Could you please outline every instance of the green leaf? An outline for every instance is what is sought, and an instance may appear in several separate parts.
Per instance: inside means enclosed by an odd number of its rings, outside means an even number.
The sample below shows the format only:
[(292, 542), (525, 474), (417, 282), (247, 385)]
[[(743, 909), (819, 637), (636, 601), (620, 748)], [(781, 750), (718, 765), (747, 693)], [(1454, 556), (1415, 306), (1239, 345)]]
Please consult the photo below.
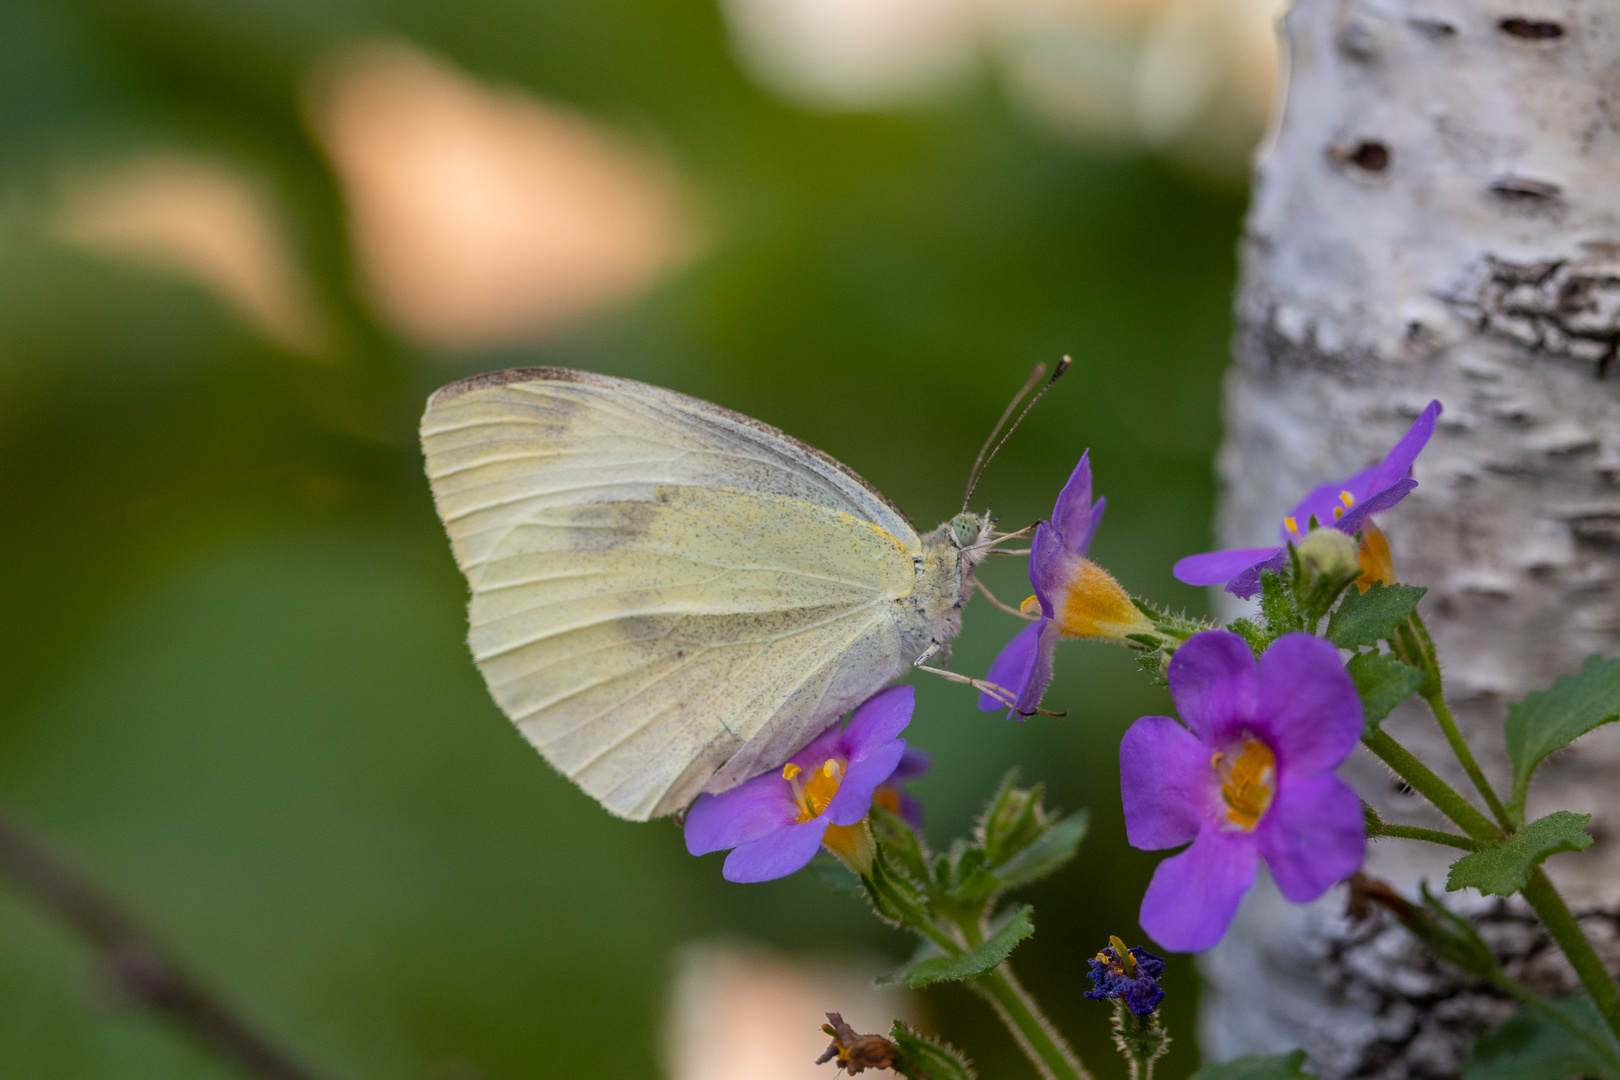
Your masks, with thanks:
[(1296, 1080), (1314, 1075), (1300, 1070), (1305, 1058), (1304, 1050), (1296, 1050), (1289, 1053), (1271, 1056), (1249, 1056), (1237, 1058), (1224, 1063), (1204, 1066), (1194, 1073), (1190, 1080)]
[(1090, 813), (1082, 809), (1049, 826), (1039, 838), (1007, 862), (994, 870), (1002, 888), (1020, 887), (1034, 882), (1054, 872), (1073, 859), (1088, 830)]
[(1371, 735), (1393, 708), (1421, 688), (1427, 677), (1425, 673), (1388, 653), (1367, 652), (1358, 654), (1349, 661), (1347, 668), (1364, 707), (1364, 734)]
[(1326, 636), (1342, 649), (1376, 645), (1378, 641), (1392, 638), (1397, 627), (1405, 621), (1427, 589), (1406, 585), (1386, 585), (1380, 583), (1372, 585), (1366, 592), (1348, 592), (1329, 620)]
[(920, 988), (939, 981), (961, 981), (986, 973), (1004, 961), (1018, 943), (1035, 933), (1030, 916), (1031, 910), (1027, 905), (1017, 908), (1002, 927), (977, 948), (961, 956), (936, 958), (915, 963), (905, 974), (911, 988)]
[(1526, 794), (1533, 772), (1548, 755), (1563, 748), (1580, 736), (1620, 716), (1620, 659), (1603, 660), (1593, 655), (1586, 660), (1578, 674), (1561, 677), (1546, 689), (1529, 694), (1520, 702), (1509, 706), (1505, 729), (1506, 744), (1513, 767), (1511, 810), (1521, 815)]
[(1526, 825), (1503, 840), (1466, 855), (1451, 865), (1446, 887), (1449, 892), (1469, 886), (1489, 895), (1509, 896), (1523, 889), (1533, 868), (1547, 857), (1561, 852), (1582, 850), (1591, 845), (1594, 839), (1582, 830), (1592, 816), (1568, 811), (1557, 811)]
[(971, 1063), (962, 1053), (943, 1041), (921, 1035), (897, 1020), (891, 1029), (890, 1037), (899, 1049), (899, 1058), (894, 1069), (909, 1080), (976, 1080), (977, 1074)]
[[(1546, 1006), (1560, 1013), (1588, 1034), (1590, 1041), (1584, 1041), (1561, 1024), (1526, 1007), (1475, 1042), (1463, 1072), (1463, 1080), (1565, 1080), (1578, 1076), (1595, 1076), (1608, 1080), (1620, 1080), (1620, 1066), (1615, 1063), (1620, 1049), (1590, 999), (1583, 994), (1563, 999), (1543, 999)], [(1611, 1048), (1610, 1056), (1600, 1053), (1591, 1043)]]

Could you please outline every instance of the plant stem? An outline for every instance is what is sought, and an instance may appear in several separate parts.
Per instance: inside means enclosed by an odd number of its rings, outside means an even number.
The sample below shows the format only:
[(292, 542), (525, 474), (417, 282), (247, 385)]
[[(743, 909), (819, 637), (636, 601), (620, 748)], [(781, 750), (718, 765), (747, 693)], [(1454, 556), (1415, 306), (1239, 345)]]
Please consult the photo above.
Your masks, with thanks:
[(1029, 994), (1017, 981), (1006, 962), (973, 981), (971, 985), (989, 1001), (1043, 1080), (1091, 1080), (1090, 1075)]
[(1615, 1071), (1620, 1073), (1620, 1054), (1616, 1053), (1614, 1046), (1601, 1040), (1584, 1026), (1503, 972), (1498, 968), (1492, 979), (1495, 984), (1518, 1000), (1529, 1010), (1546, 1020), (1563, 1028), (1593, 1051)]
[(1620, 1040), (1620, 992), (1563, 899), (1546, 875), (1544, 869), (1538, 866), (1533, 870), (1523, 895), (1566, 956), (1610, 1029)]
[(1364, 744), (1398, 775), (1475, 840), (1489, 842), (1501, 839), (1501, 832), (1495, 825), (1453, 788), (1431, 770), (1381, 728), (1363, 739)]
[[(1093, 1080), (1078, 1057), (1040, 1009), (1034, 998), (1018, 982), (1007, 961), (991, 971), (972, 980), (969, 985), (988, 1000), (1043, 1080)], [(977, 948), (985, 939), (978, 921), (965, 919), (958, 923), (969, 949)]]
[(1420, 692), (1430, 707), (1449, 745), (1504, 831), (1511, 831), (1514, 827), (1513, 821), (1466, 743), (1444, 698), (1443, 683), (1436, 650), (1422, 617), (1414, 610), (1409, 616), (1407, 626), (1402, 629), (1410, 635), (1407, 645), (1421, 662), (1428, 680)]
[(1380, 821), (1375, 824), (1368, 822), (1368, 836), (1384, 836), (1420, 840), (1469, 851), (1478, 850), (1480, 845), (1472, 839), (1443, 831), (1395, 824)]

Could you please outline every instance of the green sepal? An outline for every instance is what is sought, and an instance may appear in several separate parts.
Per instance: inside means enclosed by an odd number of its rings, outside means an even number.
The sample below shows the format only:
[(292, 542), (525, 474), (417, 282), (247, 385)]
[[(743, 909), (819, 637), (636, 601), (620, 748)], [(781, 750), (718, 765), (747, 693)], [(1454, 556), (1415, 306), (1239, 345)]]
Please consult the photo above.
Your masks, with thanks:
[(867, 899), (879, 917), (894, 926), (911, 929), (925, 925), (929, 919), (926, 897), (918, 884), (896, 868), (881, 847), (875, 848), (871, 869), (860, 880)]
[(1487, 895), (1510, 896), (1526, 887), (1532, 869), (1549, 856), (1563, 852), (1583, 850), (1593, 844), (1593, 837), (1583, 831), (1592, 816), (1568, 811), (1557, 811), (1524, 826), (1505, 838), (1464, 856), (1451, 865), (1446, 886), (1449, 892), (1470, 886)]
[(1329, 620), (1326, 635), (1334, 644), (1347, 649), (1376, 645), (1379, 641), (1392, 639), (1398, 629), (1413, 611), (1427, 589), (1416, 586), (1375, 583), (1365, 592), (1348, 592)]
[(941, 981), (961, 981), (976, 977), (992, 970), (1005, 960), (1018, 943), (1034, 933), (1030, 907), (1026, 905), (1017, 908), (980, 946), (961, 956), (927, 959), (913, 965), (906, 971), (906, 979), (911, 988), (919, 988)]
[(1224, 1063), (1202, 1066), (1189, 1080), (1297, 1080), (1315, 1075), (1303, 1071), (1301, 1067), (1305, 1059), (1305, 1052), (1300, 1049), (1285, 1054), (1269, 1056), (1244, 1056)]
[(1028, 789), (1018, 787), (1019, 770), (1015, 767), (1006, 774), (976, 823), (975, 834), (982, 844), (989, 866), (996, 866), (1005, 862), (1041, 836), (1046, 826), (1042, 800), (1045, 785), (1039, 783)]
[(1261, 656), (1269, 646), (1272, 640), (1271, 636), (1257, 624), (1248, 619), (1242, 618), (1231, 621), (1226, 628), (1243, 638), (1257, 659)]
[(1565, 747), (1580, 736), (1620, 716), (1620, 659), (1604, 660), (1594, 655), (1586, 659), (1579, 673), (1561, 677), (1545, 690), (1534, 692), (1509, 707), (1505, 728), (1505, 740), (1514, 771), (1509, 809), (1516, 819), (1522, 818), (1525, 798), (1533, 773), (1546, 756)]
[(909, 1080), (977, 1080), (977, 1074), (972, 1064), (961, 1052), (943, 1041), (921, 1035), (897, 1020), (893, 1025), (889, 1037), (898, 1046), (899, 1053), (894, 1069)]
[(996, 867), (994, 872), (1002, 888), (1010, 889), (1030, 884), (1055, 872), (1075, 857), (1077, 850), (1087, 833), (1089, 825), (1089, 811), (1080, 810), (1048, 826), (1042, 835), (1006, 862)]
[(1160, 652), (1138, 654), (1136, 658), (1138, 665), (1150, 676), (1153, 685), (1166, 685), (1167, 681), (1164, 675), (1165, 662)]
[(1346, 667), (1364, 708), (1364, 736), (1373, 734), (1392, 709), (1419, 690), (1428, 679), (1424, 672), (1403, 662), (1390, 653), (1367, 652), (1353, 656)]
[(953, 885), (946, 891), (951, 900), (967, 903), (988, 897), (1002, 885), (998, 877), (986, 865), (986, 854), (984, 849), (976, 846), (970, 846), (961, 849), (958, 855), (953, 861)]
[(912, 878), (925, 883), (929, 878), (927, 861), (929, 853), (922, 839), (905, 820), (883, 807), (874, 805), (869, 812), (869, 819), (874, 838), (896, 866)]
[(1273, 639), (1287, 633), (1304, 630), (1303, 622), (1293, 597), (1276, 571), (1266, 570), (1261, 573), (1261, 614), (1265, 620), (1267, 633)]
[(1589, 1034), (1591, 1041), (1611, 1049), (1607, 1056), (1560, 1024), (1526, 1006), (1489, 1033), (1478, 1037), (1463, 1068), (1463, 1080), (1564, 1080), (1576, 1076), (1595, 1076), (1607, 1080), (1620, 1080), (1620, 1047), (1588, 996), (1582, 994), (1560, 999), (1541, 999), (1545, 1006), (1559, 1013)]

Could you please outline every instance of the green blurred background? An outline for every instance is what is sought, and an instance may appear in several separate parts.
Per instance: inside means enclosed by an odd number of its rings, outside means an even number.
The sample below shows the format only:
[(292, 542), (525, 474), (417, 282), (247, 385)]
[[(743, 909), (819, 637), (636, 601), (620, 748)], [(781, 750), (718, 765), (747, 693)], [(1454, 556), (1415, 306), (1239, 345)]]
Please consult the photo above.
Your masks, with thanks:
[[(888, 114), (818, 115), (775, 101), (741, 73), (709, 0), (8, 0), (0, 8), (0, 558), (5, 695), (0, 716), (0, 800), (130, 907), (206, 980), (276, 1040), (334, 1078), (655, 1077), (674, 949), (714, 935), (758, 940), (803, 958), (872, 950), (901, 958), (908, 944), (809, 873), (760, 887), (725, 884), (718, 858), (689, 858), (674, 825), (619, 823), (544, 765), (490, 702), (463, 644), (465, 591), (432, 508), (413, 429), (427, 392), (467, 373), (518, 364), (561, 364), (634, 377), (704, 397), (776, 424), (851, 464), (926, 528), (953, 513), (978, 442), (1033, 363), (1070, 353), (1077, 363), (994, 464), (976, 498), (1014, 524), (1040, 517), (1087, 446), (1110, 510), (1092, 553), (1134, 591), (1199, 611), (1203, 597), (1171, 581), (1170, 561), (1207, 543), (1240, 194), (1133, 150), (1076, 148), (1014, 110), (990, 73), (927, 106)], [(415, 41), (482, 81), (514, 86), (653, 139), (704, 207), (705, 250), (642, 295), (533, 344), (450, 353), (408, 345), (375, 317), (357, 289), (340, 186), (303, 112), (307, 72), (347, 44), (382, 37)], [(916, 785), (937, 844), (964, 828), (1003, 770), (1017, 763), (1063, 807), (1090, 806), (1095, 825), (1075, 865), (1032, 891), (1040, 931), (1014, 963), (1102, 1078), (1124, 1075), (1105, 1035), (1110, 1009), (1083, 1000), (1085, 961), (1113, 932), (1136, 940), (1135, 908), (1156, 858), (1125, 847), (1116, 778), (1116, 741), (1133, 717), (1168, 705), (1120, 649), (1067, 645), (1047, 704), (1070, 715), (1015, 725), (979, 713), (964, 688), (924, 680), (911, 740), (935, 755), (934, 772)], [(263, 185), (340, 344), (318, 359), (278, 346), (205, 287), (63, 243), (47, 225), (63, 169), (92, 169), (153, 146), (229, 160)], [(39, 1079), (235, 1076), (174, 1031), (108, 996), (87, 947), (0, 880), (0, 1075)], [(926, 1021), (976, 1057), (986, 1078), (1030, 1075), (985, 1006), (949, 987), (925, 994)], [(1185, 959), (1173, 963), (1165, 1012), (1178, 1040), (1160, 1075), (1172, 1080), (1194, 1069), (1195, 980)], [(952, 666), (980, 672), (1018, 623), (981, 602), (973, 604)], [(1013, 603), (1026, 593), (1018, 560), (1003, 560), (987, 577)]]

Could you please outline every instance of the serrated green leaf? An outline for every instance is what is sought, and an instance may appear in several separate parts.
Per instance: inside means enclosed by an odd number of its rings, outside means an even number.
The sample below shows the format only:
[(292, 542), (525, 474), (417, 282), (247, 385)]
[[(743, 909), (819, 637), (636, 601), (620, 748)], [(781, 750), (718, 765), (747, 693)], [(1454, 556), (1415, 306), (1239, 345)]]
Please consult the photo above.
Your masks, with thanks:
[(1029, 906), (1022, 906), (1015, 911), (1005, 924), (977, 948), (961, 956), (936, 958), (915, 964), (906, 972), (907, 981), (912, 988), (920, 988), (939, 981), (959, 981), (969, 979), (989, 971), (1003, 962), (1019, 942), (1032, 935), (1034, 930)]
[(1347, 649), (1374, 645), (1393, 636), (1397, 627), (1405, 621), (1427, 590), (1421, 587), (1400, 584), (1388, 585), (1376, 583), (1364, 593), (1357, 591), (1348, 592), (1329, 620), (1326, 636), (1336, 645)]
[(1533, 868), (1547, 857), (1562, 852), (1583, 850), (1591, 845), (1593, 838), (1582, 830), (1592, 816), (1568, 811), (1557, 811), (1526, 825), (1503, 840), (1466, 855), (1451, 865), (1446, 887), (1449, 892), (1469, 886), (1489, 895), (1509, 896), (1523, 889)]
[(1005, 863), (993, 868), (1002, 888), (1020, 887), (1034, 882), (1056, 871), (1073, 858), (1089, 827), (1089, 813), (1084, 809), (1051, 824), (1038, 839)]
[(1505, 728), (1506, 745), (1513, 767), (1511, 810), (1521, 815), (1527, 790), (1535, 769), (1548, 755), (1566, 746), (1580, 736), (1620, 716), (1620, 659), (1604, 660), (1592, 655), (1585, 661), (1579, 673), (1561, 677), (1545, 690), (1534, 692), (1509, 707)]
[(1371, 735), (1391, 710), (1422, 687), (1427, 677), (1424, 672), (1387, 653), (1369, 652), (1358, 654), (1349, 661), (1347, 668), (1362, 702), (1364, 711), (1364, 735)]
[(959, 1051), (945, 1042), (924, 1036), (912, 1030), (900, 1021), (895, 1021), (889, 1036), (899, 1049), (899, 1059), (895, 1066), (896, 1071), (909, 1080), (977, 1080), (977, 1074), (969, 1060)]
[(1314, 1077), (1301, 1069), (1305, 1056), (1304, 1050), (1296, 1050), (1289, 1053), (1271, 1056), (1244, 1056), (1224, 1063), (1204, 1066), (1194, 1073), (1190, 1080), (1298, 1080), (1303, 1077)]
[[(1620, 1080), (1620, 1067), (1615, 1063), (1620, 1049), (1590, 999), (1584, 994), (1562, 999), (1544, 999), (1546, 1005), (1564, 1015), (1587, 1033), (1591, 1041), (1584, 1041), (1562, 1025), (1526, 1007), (1475, 1042), (1464, 1068), (1462, 1080), (1565, 1080), (1579, 1076), (1596, 1076), (1606, 1080)], [(1608, 1055), (1599, 1052), (1592, 1042), (1611, 1049)]]

